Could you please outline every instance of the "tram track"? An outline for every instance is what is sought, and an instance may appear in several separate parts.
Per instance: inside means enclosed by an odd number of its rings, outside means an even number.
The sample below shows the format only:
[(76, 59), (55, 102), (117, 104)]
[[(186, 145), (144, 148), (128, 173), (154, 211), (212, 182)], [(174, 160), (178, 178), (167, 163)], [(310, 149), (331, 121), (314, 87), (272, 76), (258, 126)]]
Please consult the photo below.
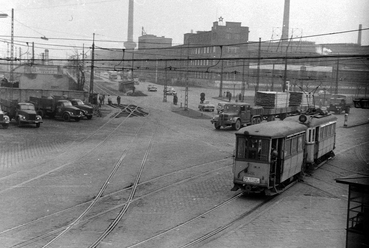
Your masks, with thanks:
[[(118, 125), (112, 127), (108, 127), (113, 131), (109, 131), (104, 138), (100, 137), (100, 142), (91, 148), (90, 148), (83, 152), (79, 152), (76, 159), (70, 161), (62, 164), (54, 168), (36, 176), (17, 184), (11, 186), (5, 189), (0, 190), (0, 194), (21, 186), (43, 177), (51, 173), (61, 169), (73, 163), (75, 163), (85, 157), (92, 152), (105, 143), (110, 136), (121, 126), (122, 126), (127, 119), (132, 115), (130, 114), (124, 118)], [(109, 124), (114, 119), (110, 119), (89, 134), (84, 138), (78, 142), (79, 147), (80, 146), (87, 143), (90, 139), (96, 135), (102, 136), (99, 132)], [(57, 156), (52, 159), (56, 162), (59, 161), (61, 157), (70, 152), (74, 150), (77, 143), (75, 139), (65, 150), (60, 152)], [(25, 170), (20, 172), (11, 174), (7, 177), (0, 178), (0, 181), (6, 180), (9, 177), (14, 177), (21, 173), (25, 173)], [(49, 160), (37, 165), (38, 168), (44, 165), (49, 164), (53, 164), (55, 163)], [(127, 106), (115, 115), (119, 115), (119, 113), (124, 111)]]
[[(209, 171), (204, 172), (204, 173), (193, 176), (159, 188), (130, 200), (98, 213), (98, 214), (90, 216), (88, 218), (81, 220), (81, 218), (78, 218), (78, 225), (83, 225), (94, 219), (99, 217), (107, 213), (126, 206), (126, 205), (140, 200), (160, 192), (177, 185), (183, 184), (202, 177), (205, 175), (209, 175)], [(21, 228), (25, 228), (29, 225), (34, 225), (35, 222), (48, 221), (48, 218), (54, 218), (56, 215), (63, 214), (63, 212), (69, 211), (72, 209), (66, 209), (52, 214), (22, 225), (14, 227), (10, 229), (0, 232), (0, 236), (8, 233), (16, 231)], [(51, 231), (38, 237), (34, 237), (26, 241), (13, 246), (11, 247), (25, 247), (34, 242), (38, 240), (42, 240), (51, 236), (56, 235), (54, 234), (60, 232), (64, 229), (63, 227)], [(124, 189), (102, 196), (99, 200), (103, 201), (108, 198), (115, 194), (125, 191), (132, 190), (133, 185), (132, 185)], [(161, 176), (138, 184), (137, 186), (142, 186), (146, 184), (151, 183), (154, 181), (161, 180), (164, 176), (168, 176), (175, 173), (180, 173), (178, 172), (174, 172), (166, 175)], [(224, 166), (214, 170), (210, 173), (217, 173), (222, 170), (228, 168), (228, 166)], [(73, 208), (82, 207), (87, 204), (92, 204), (89, 202), (87, 203), (83, 203), (73, 207)], [(211, 163), (218, 162), (219, 161), (215, 161)], [(195, 166), (202, 166), (203, 164)], [(46, 247), (50, 244), (43, 246)]]

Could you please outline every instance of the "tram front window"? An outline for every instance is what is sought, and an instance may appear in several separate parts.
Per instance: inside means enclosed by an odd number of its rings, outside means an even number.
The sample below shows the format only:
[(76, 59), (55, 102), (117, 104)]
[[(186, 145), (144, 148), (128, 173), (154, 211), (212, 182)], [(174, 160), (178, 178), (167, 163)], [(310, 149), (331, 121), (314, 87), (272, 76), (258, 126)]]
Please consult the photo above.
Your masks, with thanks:
[(268, 159), (269, 151), (269, 147), (270, 141), (266, 139), (249, 138), (247, 139), (239, 137), (237, 141), (237, 158), (241, 159), (245, 159), (258, 160), (267, 161)]

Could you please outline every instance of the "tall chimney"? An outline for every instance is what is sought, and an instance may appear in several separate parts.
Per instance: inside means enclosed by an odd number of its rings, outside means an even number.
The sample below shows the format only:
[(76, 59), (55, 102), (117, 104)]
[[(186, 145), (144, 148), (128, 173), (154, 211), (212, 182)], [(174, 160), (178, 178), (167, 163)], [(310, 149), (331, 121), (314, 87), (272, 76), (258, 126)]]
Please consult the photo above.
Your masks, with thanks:
[(358, 43), (359, 46), (361, 46), (362, 32), (362, 24), (359, 24), (358, 39), (357, 43)]
[(284, 9), (283, 23), (282, 32), (281, 40), (284, 41), (288, 41), (289, 37), (289, 16), (290, 4), (290, 0), (285, 0)]
[(127, 41), (123, 43), (126, 49), (133, 49), (136, 47), (136, 43), (134, 42), (133, 41), (133, 26), (134, 6), (134, 2), (133, 0), (129, 0), (128, 20), (128, 26)]

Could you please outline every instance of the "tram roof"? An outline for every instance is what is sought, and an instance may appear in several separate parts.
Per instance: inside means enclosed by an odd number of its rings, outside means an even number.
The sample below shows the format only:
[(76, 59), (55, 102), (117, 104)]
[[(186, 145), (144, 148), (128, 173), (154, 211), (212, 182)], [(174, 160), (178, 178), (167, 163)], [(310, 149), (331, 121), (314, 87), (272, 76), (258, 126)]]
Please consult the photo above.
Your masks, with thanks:
[(337, 117), (333, 115), (306, 115), (307, 119), (308, 120), (304, 123), (301, 123), (299, 120), (299, 116), (293, 116), (285, 118), (284, 121), (291, 121), (300, 123), (305, 125), (308, 127), (313, 127), (318, 126), (329, 123), (330, 122), (335, 122), (337, 121)]
[(278, 121), (272, 121), (270, 122), (261, 123), (254, 125), (249, 126), (241, 129), (236, 132), (236, 135), (243, 135), (247, 134), (253, 136), (267, 137), (274, 138), (278, 138), (283, 137), (304, 131), (308, 128), (304, 125), (296, 122)]

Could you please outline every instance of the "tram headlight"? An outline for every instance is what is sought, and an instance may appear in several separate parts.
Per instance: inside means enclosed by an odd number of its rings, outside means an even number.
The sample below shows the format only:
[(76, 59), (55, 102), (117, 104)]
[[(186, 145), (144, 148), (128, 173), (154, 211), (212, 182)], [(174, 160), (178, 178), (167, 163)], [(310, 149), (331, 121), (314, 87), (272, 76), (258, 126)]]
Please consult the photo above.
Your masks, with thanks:
[(307, 120), (307, 116), (305, 115), (300, 115), (299, 117), (299, 121), (303, 123), (305, 123)]

